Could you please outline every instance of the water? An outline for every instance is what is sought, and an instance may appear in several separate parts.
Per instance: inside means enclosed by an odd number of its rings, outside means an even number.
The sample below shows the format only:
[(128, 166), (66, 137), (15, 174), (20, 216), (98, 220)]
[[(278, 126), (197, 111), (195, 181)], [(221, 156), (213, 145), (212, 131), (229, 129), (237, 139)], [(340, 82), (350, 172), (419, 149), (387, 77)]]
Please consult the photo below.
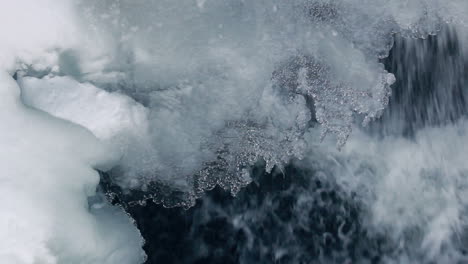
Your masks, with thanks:
[(412, 39), (397, 37), (395, 45), (388, 58), (384, 59), (385, 68), (399, 77), (392, 89), (393, 93), (391, 102), (377, 126), (382, 126), (384, 134), (391, 134), (409, 136), (413, 135), (419, 129), (426, 126), (440, 126), (454, 122), (466, 115), (466, 89), (467, 75), (466, 71), (467, 61), (465, 53), (456, 31), (448, 26), (436, 36), (430, 36), (426, 39)]

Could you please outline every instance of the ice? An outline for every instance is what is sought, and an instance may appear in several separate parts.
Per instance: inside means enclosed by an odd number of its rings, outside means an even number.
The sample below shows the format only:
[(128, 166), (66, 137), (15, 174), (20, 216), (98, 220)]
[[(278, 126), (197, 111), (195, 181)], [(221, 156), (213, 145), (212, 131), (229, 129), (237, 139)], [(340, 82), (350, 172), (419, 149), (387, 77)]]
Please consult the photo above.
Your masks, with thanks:
[[(98, 43), (96, 50), (77, 49), (76, 54), (79, 73), (78, 80), (91, 82), (98, 87), (127, 94), (145, 106), (149, 112), (149, 132), (145, 146), (127, 156), (138, 157), (120, 164), (118, 181), (122, 187), (143, 187), (154, 182), (165, 182), (183, 189), (192, 188), (192, 175), (207, 172), (207, 164), (223, 163), (222, 167), (242, 176), (247, 168), (258, 160), (265, 160), (270, 168), (302, 155), (301, 136), (308, 128), (309, 116), (314, 115), (323, 126), (323, 131), (337, 133), (341, 147), (350, 133), (350, 126), (356, 115), (362, 115), (366, 123), (379, 115), (386, 106), (391, 80), (369, 48), (357, 43), (358, 37), (369, 38), (375, 31), (365, 32), (358, 36), (346, 31), (342, 20), (350, 16), (343, 6), (323, 3), (311, 8), (320, 10), (328, 8), (329, 12), (307, 12), (311, 1), (296, 1), (289, 3), (274, 1), (263, 1), (256, 3), (231, 0), (221, 2), (171, 1), (134, 3), (133, 1), (84, 1), (81, 6), (86, 15), (89, 39)], [(284, 81), (274, 74), (281, 72), (292, 75), (280, 77), (288, 79), (301, 77), (298, 71), (310, 71), (307, 65), (291, 66), (291, 58), (306, 58), (325, 71), (321, 76), (308, 75), (309, 80), (299, 79), (301, 87), (284, 87)], [(233, 186), (228, 181), (219, 176), (217, 182), (222, 185)], [(314, 98), (314, 110), (305, 104), (308, 98)], [(239, 140), (228, 139), (226, 133), (234, 133)], [(244, 132), (247, 123), (256, 133)], [(386, 40), (391, 39), (391, 30), (384, 27), (387, 33)], [(297, 67), (290, 72), (282, 70), (287, 67)], [(225, 147), (245, 144), (244, 148)], [(257, 141), (256, 147), (247, 146)], [(291, 81), (296, 86), (300, 86), (297, 81)], [(357, 9), (363, 14), (369, 11)], [(379, 49), (390, 49), (385, 45)], [(314, 16), (321, 16), (319, 22)], [(229, 158), (220, 155), (225, 152)], [(102, 42), (107, 48), (101, 49)]]
[(127, 96), (116, 93), (109, 93), (89, 83), (80, 83), (69, 77), (58, 77), (40, 79), (32, 77), (19, 78), (18, 82), (21, 88), (21, 96), (22, 100), (25, 104), (52, 114), (57, 117), (68, 120), (87, 128), (97, 137), (119, 148), (115, 151), (121, 151), (122, 155), (130, 146), (128, 140), (145, 137), (148, 132), (148, 113), (147, 109)]

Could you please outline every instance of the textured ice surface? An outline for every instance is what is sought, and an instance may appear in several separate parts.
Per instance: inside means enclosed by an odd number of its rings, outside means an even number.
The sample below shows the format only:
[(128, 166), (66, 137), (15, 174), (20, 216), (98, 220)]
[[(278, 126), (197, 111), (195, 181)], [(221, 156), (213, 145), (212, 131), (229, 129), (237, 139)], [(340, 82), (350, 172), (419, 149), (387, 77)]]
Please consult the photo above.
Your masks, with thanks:
[[(133, 161), (127, 160), (118, 167), (122, 187), (146, 187), (153, 182), (169, 183), (184, 191), (192, 189), (194, 182), (192, 175), (201, 175), (200, 188), (212, 186), (209, 182), (221, 184), (234, 191), (239, 187), (236, 181), (248, 183), (248, 167), (260, 159), (266, 160), (269, 168), (283, 163), (293, 157), (300, 157), (305, 147), (301, 136), (310, 126), (309, 120), (313, 114), (323, 128), (323, 135), (330, 131), (338, 135), (338, 146), (343, 145), (351, 130), (351, 124), (357, 113), (366, 123), (379, 115), (386, 105), (392, 78), (377, 61), (379, 51), (356, 40), (374, 38), (373, 33), (383, 31), (384, 44), (376, 43), (381, 50), (388, 50), (393, 28), (360, 29), (363, 23), (355, 11), (365, 14), (371, 10), (350, 8), (348, 3), (337, 4), (305, 1), (282, 2), (278, 1), (264, 1), (248, 3), (240, 1), (205, 2), (197, 5), (194, 1), (166, 1), (158, 2), (144, 1), (137, 4), (132, 1), (84, 1), (82, 7), (91, 25), (90, 36), (107, 46), (97, 61), (89, 58), (89, 54), (98, 51), (78, 50), (79, 58), (80, 78), (109, 90), (116, 90), (129, 95), (149, 109), (149, 135), (146, 141), (148, 146)], [(234, 177), (217, 176), (216, 170), (222, 175), (228, 172)], [(355, 25), (356, 31), (347, 28), (347, 24)]]

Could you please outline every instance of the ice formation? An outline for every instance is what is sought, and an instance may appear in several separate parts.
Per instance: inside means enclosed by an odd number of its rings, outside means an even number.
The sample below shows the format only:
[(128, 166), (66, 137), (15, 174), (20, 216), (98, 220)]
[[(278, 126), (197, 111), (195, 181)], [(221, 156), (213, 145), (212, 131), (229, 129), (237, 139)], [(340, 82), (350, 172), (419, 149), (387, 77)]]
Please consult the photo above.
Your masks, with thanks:
[[(327, 134), (336, 135), (331, 140), (352, 160), (354, 151), (368, 158), (374, 150), (373, 161), (386, 166), (375, 168), (382, 177), (369, 181), (379, 195), (370, 206), (376, 225), (394, 227), (396, 237), (404, 227), (393, 225), (403, 222), (391, 217), (421, 208), (422, 203), (429, 201), (435, 206), (422, 210), (422, 219), (409, 213), (400, 215), (409, 224), (419, 221), (427, 223), (422, 246), (434, 252), (452, 235), (452, 227), (460, 225), (462, 198), (456, 189), (465, 169), (460, 157), (452, 153), (463, 153), (462, 145), (445, 146), (443, 140), (431, 142), (424, 133), (416, 143), (396, 140), (379, 142), (373, 150), (348, 142), (349, 147), (344, 147), (355, 123), (365, 125), (380, 117), (387, 105), (395, 77), (378, 60), (387, 56), (396, 33), (409, 38), (422, 38), (438, 33), (448, 22), (466, 38), (468, 2), (461, 0), (444, 1), (436, 0), (391, 1), (381, 0), (297, 0), (293, 1), (191, 0), (132, 1), (128, 0), (20, 0), (0, 5), (0, 88), (2, 99), (1, 165), (6, 168), (0, 177), (1, 198), (9, 203), (1, 221), (0, 260), (10, 263), (139, 263), (144, 259), (141, 236), (124, 213), (106, 203), (92, 204), (99, 178), (96, 169), (109, 170), (111, 181), (125, 192), (142, 194), (136, 200), (150, 198), (169, 206), (191, 206), (205, 191), (219, 185), (234, 194), (251, 181), (250, 168), (258, 162), (265, 162), (267, 171), (279, 168), (292, 159), (310, 159), (311, 152), (325, 148), (310, 143), (310, 137), (324, 139)], [(422, 179), (435, 170), (448, 170), (443, 197), (421, 185)], [(465, 143), (463, 128), (465, 124), (460, 122), (461, 132), (454, 126), (442, 131)], [(395, 195), (396, 179), (409, 180), (402, 195)], [(419, 160), (414, 164), (407, 164), (399, 158), (404, 154)], [(441, 156), (427, 157), (435, 147)]]

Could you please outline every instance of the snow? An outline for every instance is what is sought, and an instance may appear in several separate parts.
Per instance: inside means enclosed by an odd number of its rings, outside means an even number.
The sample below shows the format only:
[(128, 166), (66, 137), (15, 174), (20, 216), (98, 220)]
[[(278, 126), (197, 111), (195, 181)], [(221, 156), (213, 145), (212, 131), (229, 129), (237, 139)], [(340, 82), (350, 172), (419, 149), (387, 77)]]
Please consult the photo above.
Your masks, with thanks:
[(3, 171), (0, 175), (0, 200), (4, 201), (4, 209), (2, 213), (0, 228), (0, 262), (7, 263), (132, 263), (141, 262), (144, 255), (141, 251), (142, 240), (136, 228), (123, 212), (107, 204), (99, 210), (90, 211), (87, 198), (94, 195), (99, 179), (96, 169), (106, 170), (114, 164), (118, 158), (109, 147), (99, 141), (87, 130), (70, 122), (52, 117), (47, 114), (25, 107), (19, 100), (19, 87), (11, 77), (4, 72), (0, 78), (2, 97), (2, 110), (0, 114), (2, 122), (0, 165)]
[(25, 106), (20, 99), (20, 88), (12, 76), (16, 70), (32, 69), (36, 71), (46, 70), (56, 65), (58, 57), (54, 50), (65, 47), (70, 48), (76, 43), (73, 7), (70, 1), (56, 1), (52, 0), (34, 1), (20, 0), (15, 2), (3, 1), (0, 5), (0, 35), (2, 39), (0, 46), (0, 147), (0, 197), (3, 207), (0, 217), (0, 262), (15, 264), (93, 263), (97, 264), (110, 263), (143, 263), (145, 255), (141, 249), (143, 242), (138, 230), (123, 211), (106, 203), (101, 204), (100, 209), (89, 207), (88, 198), (95, 196), (99, 177), (97, 170), (109, 170), (120, 158), (111, 146), (98, 140), (89, 130), (65, 120), (53, 117), (46, 113)]

